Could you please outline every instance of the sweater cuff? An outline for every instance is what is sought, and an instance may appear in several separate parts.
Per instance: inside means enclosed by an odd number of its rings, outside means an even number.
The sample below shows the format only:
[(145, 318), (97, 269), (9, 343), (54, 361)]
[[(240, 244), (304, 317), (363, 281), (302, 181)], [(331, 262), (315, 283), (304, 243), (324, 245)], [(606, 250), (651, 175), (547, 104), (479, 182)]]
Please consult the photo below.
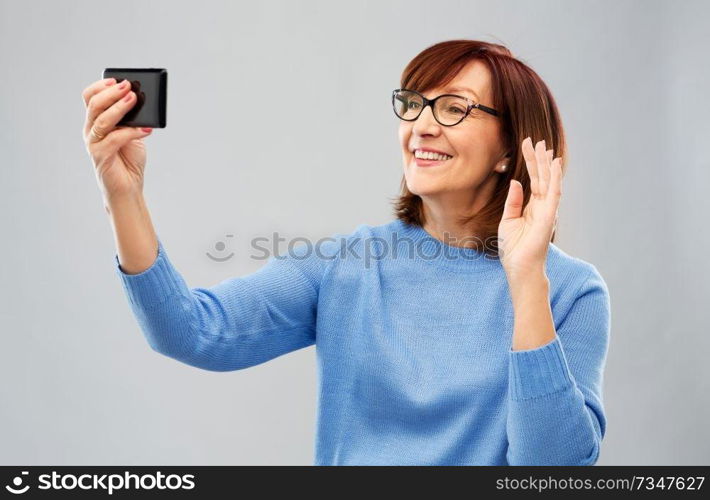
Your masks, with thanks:
[(554, 339), (545, 345), (533, 349), (523, 350), (509, 350), (509, 382), (510, 396), (514, 401), (534, 398), (557, 392), (573, 386), (574, 382), (558, 335), (556, 334)]
[(158, 250), (156, 259), (149, 268), (137, 274), (127, 274), (121, 269), (118, 254), (114, 255), (116, 273), (118, 274), (122, 282), (124, 290), (131, 304), (136, 307), (143, 309), (154, 307), (162, 303), (170, 297), (181, 293), (186, 286), (170, 261), (160, 239), (158, 239)]

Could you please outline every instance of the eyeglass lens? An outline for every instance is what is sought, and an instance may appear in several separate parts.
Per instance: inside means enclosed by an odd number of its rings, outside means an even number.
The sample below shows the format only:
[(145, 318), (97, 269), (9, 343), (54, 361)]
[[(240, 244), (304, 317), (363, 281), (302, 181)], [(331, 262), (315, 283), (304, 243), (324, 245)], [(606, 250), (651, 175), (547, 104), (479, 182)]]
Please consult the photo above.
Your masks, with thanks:
[[(445, 96), (436, 101), (433, 112), (436, 119), (444, 125), (453, 125), (461, 121), (465, 114), (468, 106), (468, 102), (462, 98), (451, 96)], [(417, 118), (421, 111), (423, 106), (423, 100), (419, 94), (409, 91), (400, 91), (395, 93), (393, 104), (396, 115), (400, 118), (406, 120), (413, 120)]]

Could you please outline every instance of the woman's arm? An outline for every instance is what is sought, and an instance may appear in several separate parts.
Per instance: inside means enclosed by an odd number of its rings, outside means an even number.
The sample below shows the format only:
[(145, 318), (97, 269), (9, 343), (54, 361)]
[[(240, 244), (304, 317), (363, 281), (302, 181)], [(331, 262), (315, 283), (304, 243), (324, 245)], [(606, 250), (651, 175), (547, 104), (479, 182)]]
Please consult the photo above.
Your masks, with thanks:
[(534, 349), (548, 343), (554, 339), (555, 333), (552, 314), (550, 306), (549, 292), (550, 284), (543, 268), (528, 276), (521, 276), (512, 281), (509, 280), (509, 287), (514, 313), (514, 328), (512, 344), (512, 350)]
[(587, 278), (580, 283), (580, 288), (568, 303), (556, 303), (559, 318), (553, 319), (549, 295), (549, 282), (545, 273), (548, 248), (557, 220), (562, 178), (561, 158), (554, 158), (554, 151), (546, 149), (545, 141), (540, 141), (533, 147), (531, 138), (526, 138), (521, 145), (530, 181), (530, 198), (523, 210), (524, 195), (522, 185), (517, 179), (511, 181), (498, 231), (501, 261), (507, 276), (514, 310), (515, 323), (512, 346), (509, 352), (509, 390), (507, 424), (508, 443), (507, 460), (512, 465), (592, 465), (597, 461), (606, 424), (602, 403), (602, 380), (610, 330), (610, 310), (608, 290), (602, 278), (593, 266)]
[(606, 427), (606, 421), (602, 400), (602, 381), (610, 333), (610, 307), (608, 290), (601, 276), (594, 270), (577, 292), (557, 306), (563, 317), (556, 325), (547, 319), (552, 317), (545, 284), (530, 283), (511, 288), (515, 305), (514, 343), (509, 353), (509, 387), (507, 428), (509, 444), (507, 458), (510, 465), (593, 465), (597, 461)]
[(155, 351), (189, 365), (213, 371), (227, 371), (247, 368), (300, 348), (314, 344), (318, 285), (327, 259), (320, 259), (309, 245), (293, 248), (290, 255), (270, 258), (261, 269), (248, 275), (225, 280), (209, 288), (189, 288), (181, 275), (173, 265), (154, 230), (144, 200), (139, 197), (106, 203), (106, 209), (110, 216), (118, 250), (115, 259), (115, 269), (122, 283), (131, 308), (149, 344)]
[(151, 220), (147, 205), (141, 192), (135, 195), (111, 199), (105, 203), (105, 208), (109, 216), (121, 269), (128, 274), (137, 274), (149, 268), (157, 257), (158, 245), (157, 236)]
[(289, 255), (282, 258), (271, 257), (265, 265), (254, 273), (225, 280), (209, 288), (189, 288), (169, 259), (160, 239), (158, 239), (158, 256), (150, 267), (139, 274), (128, 274), (123, 272), (116, 256), (116, 271), (121, 280), (133, 312), (150, 346), (157, 352), (189, 365), (212, 371), (228, 371), (248, 368), (292, 351), (314, 344), (320, 264), (313, 254), (302, 260), (291, 259)]

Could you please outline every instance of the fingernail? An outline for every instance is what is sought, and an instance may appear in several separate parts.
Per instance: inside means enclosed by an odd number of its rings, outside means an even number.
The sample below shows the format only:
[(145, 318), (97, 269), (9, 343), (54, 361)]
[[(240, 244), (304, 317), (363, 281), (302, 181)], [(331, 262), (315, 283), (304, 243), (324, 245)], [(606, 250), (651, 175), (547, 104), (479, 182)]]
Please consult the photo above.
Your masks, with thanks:
[(106, 86), (110, 86), (116, 83), (116, 81), (114, 78), (110, 78), (104, 81)]
[(131, 90), (123, 99), (123, 101), (127, 102), (131, 100), (133, 97), (134, 94)]
[(124, 79), (118, 86), (120, 88), (126, 88), (127, 84), (128, 86), (129, 81)]
[(152, 132), (152, 128), (141, 128), (142, 131), (148, 133)]

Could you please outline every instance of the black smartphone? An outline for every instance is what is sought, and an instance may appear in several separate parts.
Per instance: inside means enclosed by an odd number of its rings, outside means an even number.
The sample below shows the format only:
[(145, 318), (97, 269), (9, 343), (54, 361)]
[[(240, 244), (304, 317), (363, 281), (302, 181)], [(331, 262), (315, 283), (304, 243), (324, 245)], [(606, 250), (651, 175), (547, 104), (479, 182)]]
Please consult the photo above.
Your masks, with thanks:
[(106, 68), (103, 72), (103, 78), (115, 78), (118, 84), (124, 80), (129, 80), (131, 84), (131, 90), (138, 96), (135, 104), (117, 124), (118, 126), (164, 128), (166, 127), (167, 87), (167, 70), (163, 68)]

